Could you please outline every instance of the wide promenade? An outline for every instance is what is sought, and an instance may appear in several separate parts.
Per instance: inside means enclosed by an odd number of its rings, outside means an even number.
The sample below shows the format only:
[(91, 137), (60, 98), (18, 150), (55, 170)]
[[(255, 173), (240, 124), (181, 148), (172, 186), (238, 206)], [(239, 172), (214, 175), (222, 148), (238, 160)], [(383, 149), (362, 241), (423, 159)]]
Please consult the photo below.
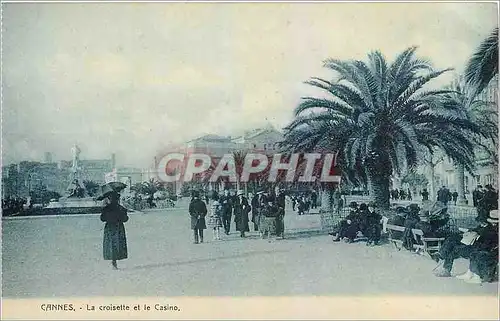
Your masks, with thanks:
[[(232, 225), (232, 234), (222, 241), (212, 241), (211, 231), (206, 231), (205, 244), (193, 245), (187, 210), (183, 208), (131, 214), (126, 226), (129, 249), (129, 259), (119, 262), (119, 271), (112, 271), (110, 262), (102, 260), (102, 241), (103, 225), (97, 215), (65, 216), (50, 218), (15, 218), (2, 220), (3, 261), (3, 296), (9, 298), (121, 296), (260, 296), (359, 295), (497, 295), (497, 284), (471, 285), (454, 278), (438, 279), (430, 272), (435, 265), (432, 260), (404, 251), (398, 252), (388, 244), (367, 248), (364, 243), (355, 244), (333, 243), (329, 236), (318, 233), (320, 222), (319, 214), (299, 216), (290, 210), (286, 214), (287, 236), (286, 240), (260, 240), (254, 231), (245, 239), (240, 238)], [(467, 261), (457, 260), (453, 273), (465, 272)]]

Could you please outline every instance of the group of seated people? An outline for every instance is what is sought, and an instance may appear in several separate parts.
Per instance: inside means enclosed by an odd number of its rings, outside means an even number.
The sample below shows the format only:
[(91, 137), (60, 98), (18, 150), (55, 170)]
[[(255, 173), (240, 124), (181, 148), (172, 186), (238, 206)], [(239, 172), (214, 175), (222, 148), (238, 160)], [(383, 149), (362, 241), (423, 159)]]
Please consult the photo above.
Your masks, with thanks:
[(360, 233), (367, 238), (367, 246), (379, 245), (382, 229), (382, 215), (377, 212), (375, 203), (371, 202), (368, 204), (362, 203), (358, 206), (357, 202), (351, 202), (349, 206), (349, 213), (347, 217), (339, 222), (339, 223), (330, 234), (333, 238), (334, 241), (340, 241), (342, 240), (348, 243), (353, 243)]
[(488, 217), (485, 222), (480, 222), (477, 227), (461, 232), (451, 233), (445, 240), (439, 252), (439, 263), (434, 269), (434, 274), (439, 277), (450, 277), (454, 260), (460, 258), (469, 259), (469, 267), (466, 273), (455, 276), (468, 283), (474, 283), (479, 284), (483, 282), (492, 282), (498, 279), (498, 266), (499, 262), (498, 251), (498, 210), (491, 210)]
[(465, 229), (453, 230), (448, 226), (449, 217), (446, 206), (440, 202), (436, 202), (430, 208), (422, 209), (416, 204), (412, 204), (407, 207), (398, 207), (395, 215), (388, 220), (388, 224), (396, 225), (405, 227), (404, 232), (393, 231), (391, 236), (403, 240), (403, 246), (409, 250), (413, 250), (413, 237), (411, 229), (421, 229), (425, 237), (440, 237), (445, 239), (434, 258), (439, 263), (434, 269), (434, 275), (441, 277), (450, 277), (454, 260), (460, 258), (469, 259), (469, 268), (467, 272), (456, 277), (469, 283), (493, 282), (497, 277), (498, 259), (498, 210), (492, 210), (486, 222), (480, 222), (477, 227), (469, 230)]
[(361, 234), (368, 239), (366, 245), (375, 245), (379, 244), (384, 223), (405, 227), (403, 231), (391, 231), (392, 237), (402, 240), (404, 248), (413, 251), (414, 240), (412, 229), (418, 229), (422, 231), (424, 237), (444, 238), (442, 245), (434, 257), (438, 264), (433, 270), (435, 275), (441, 277), (450, 277), (454, 259), (463, 258), (469, 259), (469, 268), (467, 272), (456, 276), (457, 278), (469, 283), (491, 282), (498, 279), (498, 210), (491, 210), (486, 222), (479, 222), (477, 228), (453, 230), (448, 223), (450, 218), (447, 206), (440, 202), (433, 203), (427, 207), (421, 208), (416, 204), (410, 204), (409, 206), (396, 208), (396, 214), (388, 219), (379, 214), (374, 203), (364, 204), (359, 205), (355, 202), (351, 202), (349, 206), (349, 215), (339, 223), (330, 234), (334, 241), (344, 241), (351, 244)]
[(388, 224), (405, 227), (404, 232), (394, 231), (392, 233), (394, 238), (401, 239), (403, 242), (403, 247), (408, 250), (413, 251), (414, 240), (412, 232), (412, 229), (417, 229), (422, 230), (424, 237), (446, 237), (449, 233), (449, 228), (448, 224), (450, 216), (447, 212), (448, 208), (441, 202), (437, 202), (426, 208), (421, 208), (416, 204), (411, 204), (406, 207), (401, 206), (396, 208), (396, 214), (388, 219)]

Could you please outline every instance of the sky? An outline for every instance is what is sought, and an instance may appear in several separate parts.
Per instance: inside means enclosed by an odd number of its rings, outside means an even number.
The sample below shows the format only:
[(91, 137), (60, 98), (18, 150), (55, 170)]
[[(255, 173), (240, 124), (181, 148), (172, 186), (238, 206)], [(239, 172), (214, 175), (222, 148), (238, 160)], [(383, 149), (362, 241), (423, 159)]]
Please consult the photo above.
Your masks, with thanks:
[[(317, 93), (303, 82), (314, 76), (331, 78), (334, 74), (321, 66), (326, 58), (351, 59), (364, 59), (371, 50), (381, 50), (390, 62), (398, 53), (413, 45), (419, 46), (417, 55), (431, 60), (436, 68), (454, 68), (459, 73), (474, 50), (497, 24), (497, 6), (493, 3), (153, 3), (9, 3), (3, 4), (2, 133), (3, 165), (24, 160), (43, 160), (44, 152), (52, 152), (54, 160), (71, 159), (71, 146), (76, 143), (81, 147), (81, 159), (109, 158), (115, 152), (118, 165), (141, 167), (148, 166), (156, 154), (170, 144), (181, 142), (206, 134), (237, 135), (244, 130), (265, 126), (269, 122), (279, 130), (293, 119), (293, 111), (302, 97)], [(454, 78), (451, 73), (438, 80), (444, 84)]]

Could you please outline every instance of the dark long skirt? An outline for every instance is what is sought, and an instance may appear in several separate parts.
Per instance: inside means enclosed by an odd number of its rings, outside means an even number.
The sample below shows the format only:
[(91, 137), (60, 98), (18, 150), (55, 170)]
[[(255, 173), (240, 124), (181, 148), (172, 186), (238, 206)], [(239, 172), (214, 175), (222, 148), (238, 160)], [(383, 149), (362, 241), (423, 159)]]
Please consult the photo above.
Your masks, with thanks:
[(104, 260), (120, 260), (128, 258), (127, 242), (125, 229), (123, 223), (106, 223), (104, 228), (103, 249), (103, 254)]
[(235, 213), (235, 216), (236, 230), (242, 232), (248, 232), (250, 231), (249, 226), (248, 214), (246, 213)]

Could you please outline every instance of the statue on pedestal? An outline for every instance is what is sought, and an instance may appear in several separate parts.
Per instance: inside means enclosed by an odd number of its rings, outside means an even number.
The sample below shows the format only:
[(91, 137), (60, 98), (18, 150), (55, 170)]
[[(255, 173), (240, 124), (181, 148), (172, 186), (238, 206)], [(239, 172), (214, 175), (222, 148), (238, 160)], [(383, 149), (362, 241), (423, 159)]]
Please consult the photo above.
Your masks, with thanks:
[(73, 197), (82, 198), (86, 196), (86, 191), (81, 181), (81, 169), (79, 165), (80, 158), (79, 156), (81, 152), (80, 148), (75, 144), (71, 149), (73, 157), (72, 161), (72, 165), (70, 177), (71, 182), (68, 187), (68, 193), (69, 193), (68, 197)]

